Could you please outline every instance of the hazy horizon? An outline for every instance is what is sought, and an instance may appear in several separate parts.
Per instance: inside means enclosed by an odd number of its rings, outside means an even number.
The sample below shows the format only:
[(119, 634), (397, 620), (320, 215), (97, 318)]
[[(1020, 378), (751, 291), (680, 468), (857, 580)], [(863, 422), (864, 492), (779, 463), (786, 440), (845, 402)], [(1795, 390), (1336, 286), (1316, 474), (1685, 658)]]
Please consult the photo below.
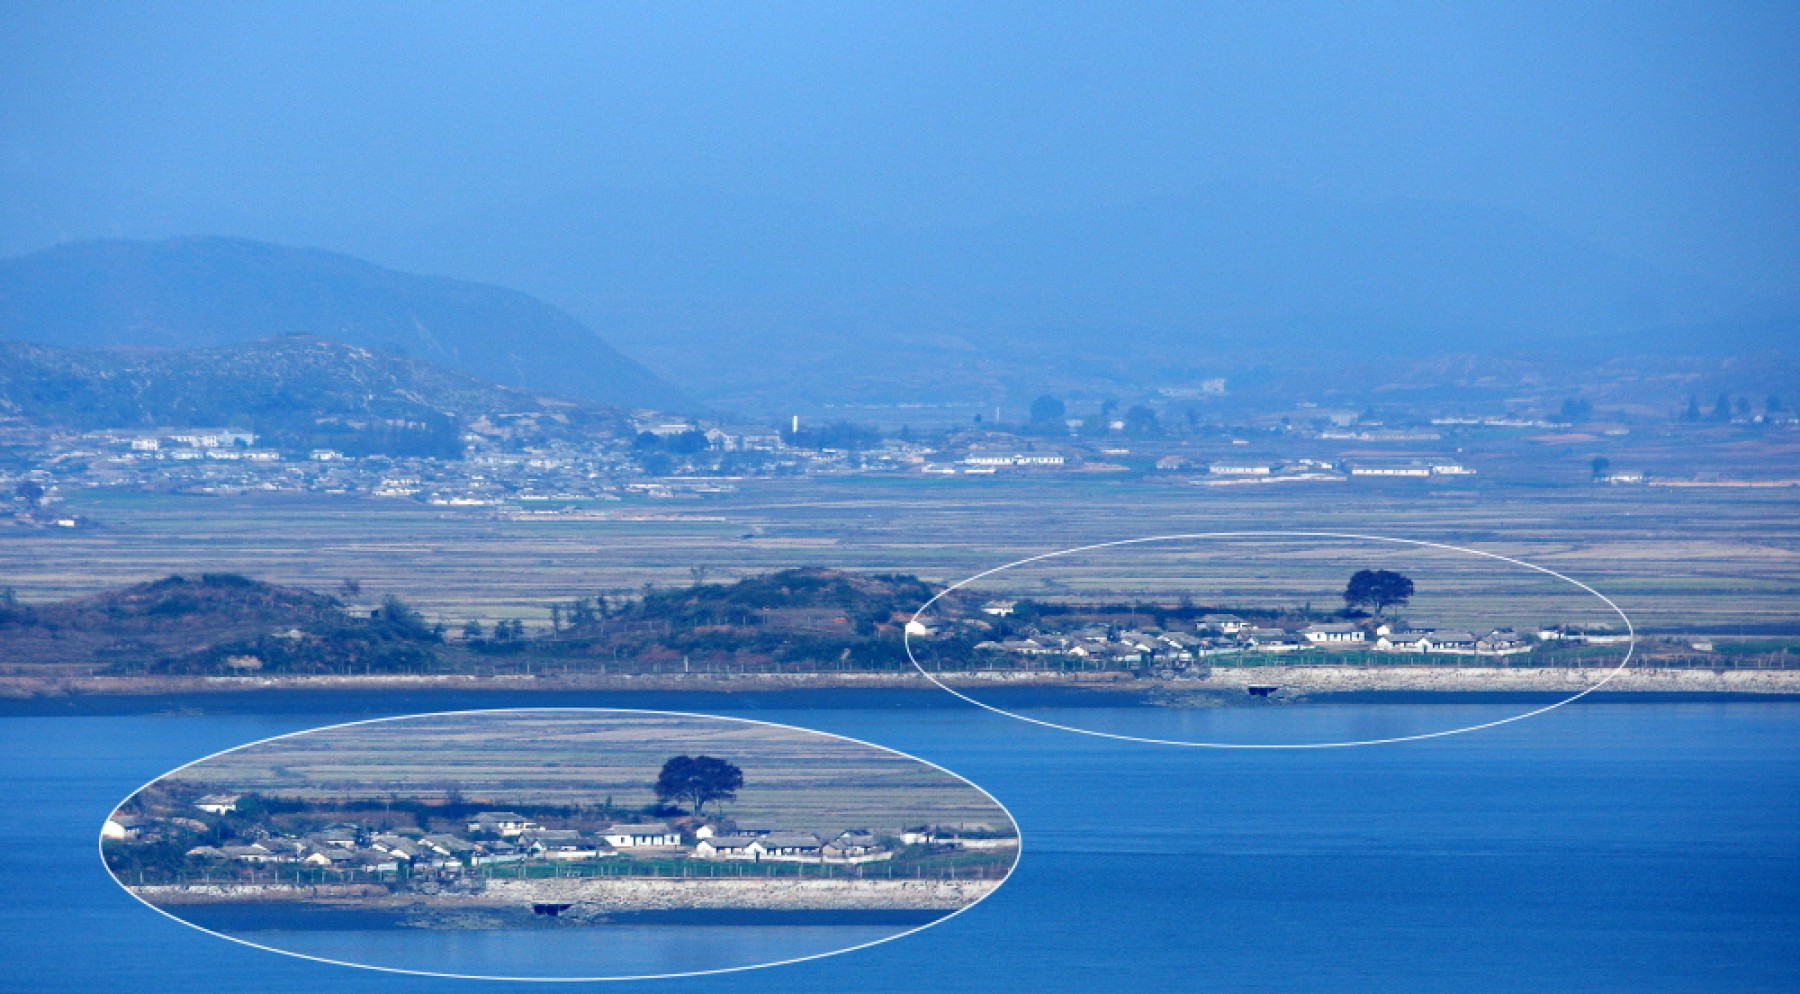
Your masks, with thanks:
[(609, 344), (705, 399), (732, 405), (933, 390), (929, 369), (956, 374), (939, 392), (976, 403), (1020, 402), (1088, 367), (1164, 365), (1190, 379), (1335, 352), (1388, 361), (1439, 353), (1622, 355), (1786, 351), (1800, 328), (1800, 100), (1800, 11), (1781, 5), (1334, 7), (1051, 9), (1021, 6), (548, 7), (526, 13), (406, 3), (377, 9), (291, 5), (0, 9), (0, 181), (16, 194), (0, 203), (0, 255), (17, 256), (71, 240), (219, 235), (339, 252), (394, 269), (520, 289), (576, 316)]

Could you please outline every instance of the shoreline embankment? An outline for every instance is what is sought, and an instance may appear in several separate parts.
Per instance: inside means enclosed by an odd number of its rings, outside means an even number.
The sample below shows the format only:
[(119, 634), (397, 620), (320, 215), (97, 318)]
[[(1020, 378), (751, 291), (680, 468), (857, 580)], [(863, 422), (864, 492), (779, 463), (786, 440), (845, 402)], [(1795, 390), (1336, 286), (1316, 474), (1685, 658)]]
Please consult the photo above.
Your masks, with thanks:
[[(1575, 693), (1605, 681), (1601, 692), (1763, 696), (1800, 694), (1800, 670), (1629, 667), (1615, 674), (1612, 669), (1481, 666), (1439, 666), (1264, 665), (1215, 667), (1200, 679), (1144, 679), (1120, 672), (975, 671), (940, 675), (945, 684), (958, 689), (1062, 689), (1147, 695), (1170, 690), (1240, 692), (1251, 686), (1277, 686), (1299, 693), (1325, 695), (1367, 692), (1526, 693)], [(824, 690), (933, 690), (936, 686), (918, 673), (890, 673), (584, 675), (580, 676), (472, 675), (429, 675), (184, 677), (0, 675), (0, 700), (90, 697), (144, 697), (189, 694), (269, 694), (329, 691), (377, 694), (436, 691), (557, 694), (582, 691), (746, 693)]]
[(478, 893), (444, 891), (432, 894), (359, 885), (207, 884), (131, 886), (129, 890), (155, 906), (170, 907), (216, 904), (311, 904), (379, 910), (425, 909), (442, 912), (529, 908), (533, 904), (574, 904), (598, 912), (694, 910), (898, 910), (951, 911), (980, 900), (1001, 884), (997, 879), (848, 879), (579, 877), (569, 878), (489, 879)]

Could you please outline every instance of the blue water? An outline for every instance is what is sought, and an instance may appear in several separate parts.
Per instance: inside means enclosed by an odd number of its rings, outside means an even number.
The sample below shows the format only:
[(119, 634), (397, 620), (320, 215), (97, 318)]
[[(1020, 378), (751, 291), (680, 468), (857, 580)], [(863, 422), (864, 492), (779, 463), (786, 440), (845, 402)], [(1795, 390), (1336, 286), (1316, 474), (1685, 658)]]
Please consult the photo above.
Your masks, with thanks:
[[(739, 974), (614, 984), (605, 989), (760, 992), (931, 991), (1800, 991), (1800, 703), (1585, 703), (1485, 733), (1404, 745), (1314, 752), (1229, 752), (1130, 745), (1035, 728), (965, 707), (893, 707), (872, 696), (845, 706), (794, 708), (772, 699), (708, 700), (705, 710), (814, 727), (901, 749), (971, 777), (1007, 804), (1025, 831), (1025, 857), (1010, 883), (967, 913), (894, 942), (825, 959)], [(512, 985), (374, 973), (263, 953), (198, 932), (147, 910), (113, 884), (94, 854), (94, 830), (111, 805), (144, 782), (189, 759), (264, 736), (368, 715), (361, 707), (305, 708), (286, 702), (266, 713), (0, 717), (0, 986), (9, 991), (393, 991), (518, 989)], [(1033, 708), (1033, 715), (1132, 734), (1171, 737), (1223, 720), (1245, 735), (1317, 735), (1343, 728), (1471, 724), (1507, 710), (1490, 704), (1360, 703), (1216, 716), (1143, 708)], [(324, 933), (321, 942), (435, 942), (464, 969), (483, 962), (482, 940), (424, 932), (372, 939), (369, 933)], [(419, 698), (407, 708), (468, 706), (460, 700)]]
[(908, 929), (860, 926), (687, 927), (664, 925), (622, 925), (592, 928), (551, 930), (396, 930), (235, 932), (239, 938), (272, 948), (340, 962), (475, 977), (659, 977), (790, 961), (844, 950), (888, 939)]

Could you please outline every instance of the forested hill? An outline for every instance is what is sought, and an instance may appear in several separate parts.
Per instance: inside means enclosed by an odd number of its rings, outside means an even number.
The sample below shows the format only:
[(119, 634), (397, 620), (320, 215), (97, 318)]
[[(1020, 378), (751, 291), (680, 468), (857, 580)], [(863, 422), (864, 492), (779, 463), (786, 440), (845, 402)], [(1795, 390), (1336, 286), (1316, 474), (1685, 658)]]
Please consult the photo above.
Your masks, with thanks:
[(325, 447), (348, 452), (453, 457), (461, 450), (456, 423), (486, 415), (549, 408), (573, 428), (624, 430), (619, 412), (587, 404), (542, 398), (424, 362), (314, 338), (291, 336), (239, 345), (193, 350), (68, 349), (0, 341), (0, 415), (29, 423), (82, 430), (176, 426), (236, 427), (256, 431), (268, 445), (293, 449)]
[(570, 637), (604, 634), (608, 630), (650, 622), (672, 631), (720, 628), (755, 628), (787, 631), (810, 630), (868, 635), (904, 623), (905, 617), (936, 593), (936, 589), (912, 576), (852, 573), (820, 568), (795, 568), (747, 577), (728, 584), (697, 584), (690, 587), (648, 591), (642, 599), (611, 612), (572, 618)]
[(598, 403), (680, 410), (690, 403), (682, 392), (620, 353), (571, 315), (525, 294), (491, 285), (395, 272), (345, 255), (227, 238), (180, 238), (157, 241), (94, 241), (67, 244), (0, 262), (0, 339), (79, 347), (207, 348), (296, 333), (417, 357), (509, 386), (554, 393)]
[(712, 669), (736, 667), (804, 671), (833, 668), (903, 670), (909, 667), (900, 635), (908, 617), (937, 590), (912, 576), (852, 573), (807, 567), (757, 575), (731, 582), (649, 591), (640, 599), (620, 605), (580, 600), (558, 606), (558, 616), (568, 625), (540, 643), (540, 651), (566, 657), (658, 664), (672, 661)]
[(438, 635), (400, 601), (391, 601), (371, 617), (354, 617), (337, 598), (307, 590), (270, 584), (233, 574), (205, 574), (190, 577), (176, 576), (52, 604), (18, 604), (8, 591), (0, 600), (0, 658), (9, 667), (65, 666), (162, 673), (383, 672), (430, 667)]
[(791, 569), (724, 583), (647, 591), (642, 597), (619, 601), (591, 598), (554, 603), (552, 627), (528, 631), (519, 623), (434, 625), (396, 597), (385, 597), (380, 607), (351, 611), (338, 597), (229, 574), (178, 576), (58, 603), (27, 605), (0, 594), (0, 670), (97, 670), (125, 674), (265, 675), (531, 671), (548, 663), (558, 672), (648, 672), (687, 659), (702, 671), (905, 670), (908, 666), (900, 637), (906, 618), (936, 590), (911, 576), (858, 574), (819, 569)]

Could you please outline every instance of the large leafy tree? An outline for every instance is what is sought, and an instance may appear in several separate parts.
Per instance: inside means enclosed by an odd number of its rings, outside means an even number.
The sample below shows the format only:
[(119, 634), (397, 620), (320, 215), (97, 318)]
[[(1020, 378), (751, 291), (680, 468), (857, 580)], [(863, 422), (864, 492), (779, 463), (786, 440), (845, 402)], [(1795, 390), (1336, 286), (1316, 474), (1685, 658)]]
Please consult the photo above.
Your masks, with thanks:
[(1404, 606), (1414, 593), (1414, 585), (1411, 579), (1400, 573), (1387, 570), (1365, 570), (1358, 570), (1349, 581), (1343, 595), (1347, 607), (1353, 609), (1365, 606), (1379, 616), (1388, 607)]
[(665, 803), (686, 801), (697, 816), (708, 801), (733, 800), (744, 781), (742, 770), (728, 761), (712, 757), (680, 755), (669, 759), (664, 763), (654, 789), (656, 796)]
[(1066, 413), (1065, 403), (1052, 395), (1044, 394), (1035, 399), (1030, 406), (1030, 419), (1033, 424), (1041, 425), (1054, 424), (1059, 428)]

